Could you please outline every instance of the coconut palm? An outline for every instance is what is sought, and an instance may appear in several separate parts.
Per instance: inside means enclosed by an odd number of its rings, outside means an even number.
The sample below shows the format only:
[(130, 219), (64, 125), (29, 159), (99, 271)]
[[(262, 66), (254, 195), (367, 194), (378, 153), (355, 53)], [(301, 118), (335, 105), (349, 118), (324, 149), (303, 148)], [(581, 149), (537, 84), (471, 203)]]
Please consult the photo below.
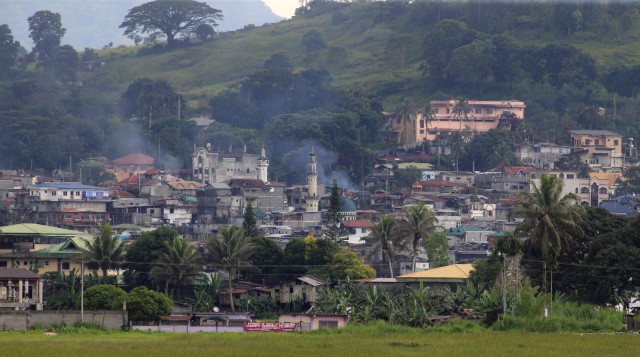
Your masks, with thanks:
[(174, 238), (172, 243), (165, 245), (164, 249), (157, 252), (157, 257), (150, 271), (151, 277), (157, 282), (164, 282), (165, 295), (169, 295), (169, 290), (170, 284), (174, 286), (178, 292), (178, 297), (180, 297), (180, 288), (185, 286), (191, 283), (201, 270), (200, 260), (201, 256), (195, 245), (182, 238)]
[(410, 144), (409, 139), (411, 133), (415, 139), (415, 124), (414, 120), (416, 111), (415, 106), (408, 98), (404, 98), (404, 99), (399, 108), (395, 109), (394, 113), (394, 117), (398, 118), (403, 123), (402, 126), (401, 138), (400, 139), (404, 138), (404, 140), (400, 140), (405, 146)]
[(85, 247), (81, 248), (83, 251), (83, 255), (82, 259), (87, 262), (89, 267), (94, 270), (102, 270), (102, 282), (104, 285), (107, 281), (107, 274), (109, 269), (117, 269), (123, 259), (123, 246), (120, 238), (112, 234), (111, 226), (107, 225), (103, 227), (99, 233), (95, 234), (93, 239), (83, 239), (85, 243)]
[(470, 110), (469, 102), (463, 99), (458, 99), (455, 104), (452, 110), (453, 118), (455, 118), (459, 120), (460, 126), (459, 130), (461, 133), (462, 129), (462, 121), (468, 121), (468, 114)]
[(247, 267), (251, 266), (250, 258), (255, 248), (250, 237), (245, 237), (243, 229), (239, 229), (235, 226), (229, 226), (222, 230), (220, 239), (213, 237), (208, 241), (208, 248), (214, 264), (223, 268), (229, 273), (228, 284), (228, 291), (231, 310), (235, 312), (232, 289), (232, 282), (233, 278), (241, 267)]
[(395, 257), (397, 248), (400, 242), (398, 232), (395, 228), (396, 220), (391, 217), (382, 217), (379, 223), (373, 226), (370, 235), (365, 239), (373, 244), (373, 245), (370, 251), (366, 256), (369, 257), (382, 252), (383, 260), (386, 258), (389, 268), (390, 276), (394, 278), (393, 267), (393, 261)]
[(413, 258), (412, 265), (412, 271), (415, 272), (416, 264), (416, 258), (419, 253), (419, 248), (425, 244), (430, 234), (434, 232), (438, 221), (433, 211), (422, 202), (413, 205), (408, 208), (403, 219), (398, 224), (398, 231), (402, 238), (402, 244), (405, 249), (411, 249)]
[(584, 208), (578, 204), (580, 198), (572, 192), (562, 196), (564, 182), (557, 177), (544, 174), (540, 177), (540, 186), (530, 179), (531, 192), (521, 194), (515, 202), (511, 216), (524, 218), (516, 229), (513, 235), (527, 238), (533, 247), (537, 248), (541, 252), (543, 260), (543, 291), (546, 291), (546, 271), (548, 263), (555, 265), (557, 256), (572, 242), (574, 237), (582, 235), (583, 231), (578, 224), (581, 220), (584, 213)]

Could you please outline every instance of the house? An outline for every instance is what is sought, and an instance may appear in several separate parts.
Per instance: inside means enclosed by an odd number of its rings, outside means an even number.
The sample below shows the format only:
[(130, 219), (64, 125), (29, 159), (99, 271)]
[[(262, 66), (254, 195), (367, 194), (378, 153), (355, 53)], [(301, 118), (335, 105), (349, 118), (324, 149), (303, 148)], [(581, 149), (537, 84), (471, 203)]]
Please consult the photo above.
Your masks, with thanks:
[(570, 130), (571, 140), (571, 155), (577, 155), (581, 161), (589, 165), (592, 171), (609, 172), (620, 172), (624, 165), (624, 155), (622, 151), (622, 135), (606, 130)]
[(43, 279), (36, 274), (26, 269), (10, 268), (0, 268), (0, 310), (43, 310)]
[(319, 294), (327, 285), (327, 283), (320, 279), (309, 275), (305, 275), (297, 278), (291, 281), (281, 283), (271, 288), (271, 296), (274, 301), (281, 306), (289, 304), (290, 305), (297, 303), (302, 304), (302, 306), (309, 306), (316, 302), (319, 296)]
[(446, 266), (398, 276), (396, 278), (397, 282), (406, 283), (412, 286), (417, 286), (421, 283), (434, 289), (435, 290), (441, 290), (448, 286), (453, 290), (455, 290), (457, 286), (465, 283), (473, 269), (473, 264), (454, 264), (452, 265)]
[(234, 150), (231, 146), (227, 152), (221, 152), (218, 147), (218, 151), (212, 151), (212, 147), (209, 143), (204, 147), (200, 147), (195, 149), (192, 155), (192, 179), (203, 184), (226, 182), (234, 178), (253, 179), (259, 179), (264, 182), (267, 182), (268, 168), (269, 163), (266, 157), (263, 148), (260, 155), (247, 153), (246, 148)]
[(555, 163), (563, 156), (571, 153), (571, 147), (567, 146), (559, 145), (552, 143), (530, 143), (526, 142), (516, 145), (516, 157), (524, 164), (546, 169), (554, 169)]
[(114, 167), (114, 171), (127, 172), (142, 172), (153, 168), (155, 160), (153, 157), (149, 156), (139, 153), (134, 153), (113, 160)]
[(437, 178), (447, 182), (461, 183), (468, 187), (474, 185), (474, 174), (470, 172), (452, 171), (454, 172), (441, 172), (437, 177)]
[(363, 239), (371, 233), (371, 229), (373, 225), (370, 220), (360, 219), (353, 220), (349, 220), (341, 222), (342, 227), (347, 235), (347, 240), (349, 244), (362, 244), (366, 243)]
[(522, 127), (522, 123), (526, 106), (524, 102), (516, 100), (485, 101), (473, 100), (465, 101), (466, 113), (456, 113), (457, 100), (434, 100), (430, 102), (431, 113), (426, 113), (418, 108), (409, 116), (408, 120), (392, 113), (384, 113), (398, 144), (415, 145), (427, 140), (433, 141), (439, 138), (450, 136), (454, 132), (468, 132), (472, 133), (485, 132), (503, 126), (508, 126), (512, 131), (517, 127)]
[[(52, 245), (66, 242), (68, 238), (86, 235), (84, 233), (77, 231), (37, 224), (29, 223), (18, 224), (0, 227), (0, 254), (13, 253), (27, 253), (49, 247)], [(0, 268), (2, 263), (0, 260)]]
[(321, 328), (342, 328), (346, 326), (348, 319), (348, 315), (342, 314), (325, 314), (303, 313), (284, 313), (279, 315), (279, 322), (284, 323), (299, 323), (298, 328), (301, 330), (317, 330)]
[(29, 191), (29, 204), (30, 205), (32, 222), (81, 230), (86, 230), (110, 223), (110, 216), (107, 211), (107, 206), (111, 201), (112, 190), (107, 188), (87, 185), (71, 182), (48, 182), (27, 187)]

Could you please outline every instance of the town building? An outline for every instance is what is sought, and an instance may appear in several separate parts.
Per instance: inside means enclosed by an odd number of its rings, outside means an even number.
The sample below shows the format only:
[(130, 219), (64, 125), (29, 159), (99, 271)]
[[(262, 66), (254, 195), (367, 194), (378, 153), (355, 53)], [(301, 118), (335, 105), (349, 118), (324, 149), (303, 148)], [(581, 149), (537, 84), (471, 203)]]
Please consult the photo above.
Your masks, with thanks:
[(516, 100), (488, 101), (473, 100), (465, 101), (466, 112), (462, 113), (457, 113), (458, 100), (434, 100), (430, 102), (431, 113), (427, 113), (418, 109), (406, 118), (390, 113), (386, 113), (392, 131), (398, 143), (404, 145), (415, 145), (427, 140), (432, 141), (438, 138), (446, 138), (454, 132), (476, 133), (488, 131), (503, 126), (507, 126), (513, 129), (514, 124), (521, 127), (526, 106), (524, 102)]
[(552, 143), (530, 143), (527, 142), (516, 145), (516, 157), (525, 165), (531, 166), (544, 169), (555, 169), (555, 164), (561, 157), (571, 153), (571, 147), (567, 146), (559, 145)]
[(194, 152), (192, 156), (192, 179), (203, 184), (226, 182), (234, 178), (253, 179), (258, 179), (266, 183), (267, 181), (269, 160), (267, 160), (264, 148), (261, 148), (261, 155), (250, 154), (246, 152), (246, 147), (241, 150), (234, 150), (231, 146), (227, 152), (212, 151), (210, 143), (204, 147), (194, 148)]
[(622, 149), (622, 135), (606, 130), (570, 130), (571, 140), (571, 154), (579, 157), (581, 161), (589, 165), (591, 171), (608, 172), (621, 172), (624, 165), (624, 155)]
[(10, 268), (0, 268), (0, 310), (43, 310), (44, 303), (43, 294), (43, 279), (36, 274), (26, 269)]

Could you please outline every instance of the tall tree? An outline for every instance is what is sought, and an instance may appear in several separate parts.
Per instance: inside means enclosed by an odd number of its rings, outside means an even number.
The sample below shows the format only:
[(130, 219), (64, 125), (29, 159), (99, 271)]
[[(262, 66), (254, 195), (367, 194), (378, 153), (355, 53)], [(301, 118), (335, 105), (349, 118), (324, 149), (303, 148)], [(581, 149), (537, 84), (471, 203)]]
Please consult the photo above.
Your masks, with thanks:
[(124, 273), (124, 283), (130, 287), (143, 286), (152, 287), (152, 281), (149, 275), (153, 263), (157, 258), (156, 252), (159, 252), (167, 246), (172, 245), (174, 240), (178, 238), (178, 233), (170, 228), (166, 227), (161, 227), (153, 231), (145, 233), (126, 248), (125, 261), (122, 267), (126, 269)]
[(102, 282), (103, 284), (107, 282), (107, 274), (109, 269), (114, 269), (119, 267), (123, 256), (123, 246), (120, 238), (113, 235), (111, 226), (105, 225), (99, 233), (95, 234), (94, 239), (85, 239), (86, 248), (83, 248), (83, 260), (88, 260), (88, 266), (93, 269), (102, 271)]
[(124, 35), (132, 39), (142, 34), (148, 34), (153, 39), (166, 37), (168, 45), (172, 45), (176, 43), (176, 36), (181, 33), (186, 34), (195, 33), (199, 26), (205, 24), (209, 25), (213, 27), (217, 25), (216, 21), (222, 19), (222, 15), (220, 10), (212, 8), (204, 2), (199, 2), (191, 0), (156, 0), (131, 8), (119, 28), (125, 28)]
[(20, 47), (20, 43), (18, 41), (14, 41), (11, 31), (8, 25), (4, 24), (0, 26), (0, 77), (2, 77), (9, 73), (11, 67), (15, 64), (18, 53)]
[(337, 184), (337, 180), (333, 178), (332, 184), (328, 211), (327, 209), (326, 217), (328, 226), (327, 237), (337, 243), (340, 237), (340, 229), (339, 225), (341, 220), (340, 207), (340, 200), (341, 196), (340, 189)]
[(430, 235), (434, 233), (438, 221), (433, 210), (429, 209), (422, 201), (411, 206), (407, 209), (403, 218), (398, 224), (398, 231), (402, 238), (402, 244), (405, 249), (410, 248), (413, 257), (412, 266), (412, 271), (415, 272), (416, 264), (416, 259), (422, 247), (427, 241)]
[(245, 236), (253, 238), (258, 237), (260, 233), (259, 232), (256, 219), (256, 216), (250, 201), (248, 201), (245, 210), (243, 218), (243, 228)]
[(29, 25), (30, 37), (34, 43), (32, 54), (39, 64), (48, 68), (53, 52), (54, 48), (60, 45), (61, 38), (66, 34), (66, 29), (62, 27), (61, 19), (61, 15), (47, 10), (36, 11), (36, 13), (27, 19)]
[(563, 179), (543, 173), (540, 178), (540, 185), (530, 180), (531, 192), (521, 194), (516, 200), (511, 216), (523, 218), (523, 220), (517, 227), (514, 234), (528, 239), (530, 244), (541, 252), (543, 262), (543, 291), (546, 291), (546, 273), (547, 265), (555, 265), (557, 256), (572, 243), (573, 237), (582, 235), (583, 231), (579, 225), (584, 213), (584, 208), (578, 204), (580, 198), (572, 192), (561, 196), (564, 185)]
[(169, 288), (172, 284), (178, 292), (177, 297), (180, 298), (180, 289), (185, 286), (191, 283), (200, 271), (202, 267), (198, 264), (201, 257), (195, 245), (190, 243), (184, 238), (174, 238), (172, 244), (166, 244), (164, 248), (156, 253), (158, 256), (150, 272), (152, 278), (158, 282), (160, 281), (164, 282), (165, 288), (165, 295), (169, 295)]
[(53, 49), (51, 61), (51, 65), (54, 75), (59, 79), (63, 81), (75, 81), (76, 77), (76, 71), (78, 60), (78, 53), (71, 45), (64, 45), (62, 46), (58, 46)]
[(239, 229), (235, 226), (229, 226), (221, 230), (221, 238), (212, 237), (208, 242), (208, 247), (214, 266), (218, 266), (226, 270), (229, 274), (228, 281), (228, 292), (231, 310), (235, 312), (235, 307), (233, 299), (233, 287), (232, 282), (234, 277), (238, 272), (241, 267), (247, 267), (251, 266), (250, 258), (255, 247), (250, 238), (244, 235), (243, 229)]
[(381, 252), (383, 260), (387, 260), (390, 276), (390, 277), (394, 278), (393, 264), (396, 254), (397, 247), (399, 242), (399, 236), (395, 228), (396, 222), (394, 218), (390, 217), (382, 217), (379, 223), (373, 226), (372, 231), (367, 239), (367, 240), (373, 244), (371, 249), (367, 256), (370, 257)]
[[(435, 268), (445, 266), (451, 264), (451, 260), (449, 254), (449, 248), (447, 238), (445, 233), (441, 232), (437, 232), (427, 238), (425, 246), (427, 254), (429, 261), (429, 268)], [(415, 270), (415, 264), (414, 266), (414, 272)]]

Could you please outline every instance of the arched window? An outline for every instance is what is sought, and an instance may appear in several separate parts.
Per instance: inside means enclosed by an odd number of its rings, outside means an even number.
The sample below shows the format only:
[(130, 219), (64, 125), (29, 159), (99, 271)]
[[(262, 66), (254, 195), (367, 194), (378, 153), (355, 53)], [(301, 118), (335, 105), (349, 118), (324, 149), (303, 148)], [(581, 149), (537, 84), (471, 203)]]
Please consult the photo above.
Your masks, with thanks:
[(607, 194), (608, 192), (607, 188), (606, 187), (602, 187), (599, 189), (599, 193), (602, 194)]
[(584, 194), (588, 194), (589, 192), (589, 188), (585, 187), (583, 187), (580, 189), (580, 193)]

